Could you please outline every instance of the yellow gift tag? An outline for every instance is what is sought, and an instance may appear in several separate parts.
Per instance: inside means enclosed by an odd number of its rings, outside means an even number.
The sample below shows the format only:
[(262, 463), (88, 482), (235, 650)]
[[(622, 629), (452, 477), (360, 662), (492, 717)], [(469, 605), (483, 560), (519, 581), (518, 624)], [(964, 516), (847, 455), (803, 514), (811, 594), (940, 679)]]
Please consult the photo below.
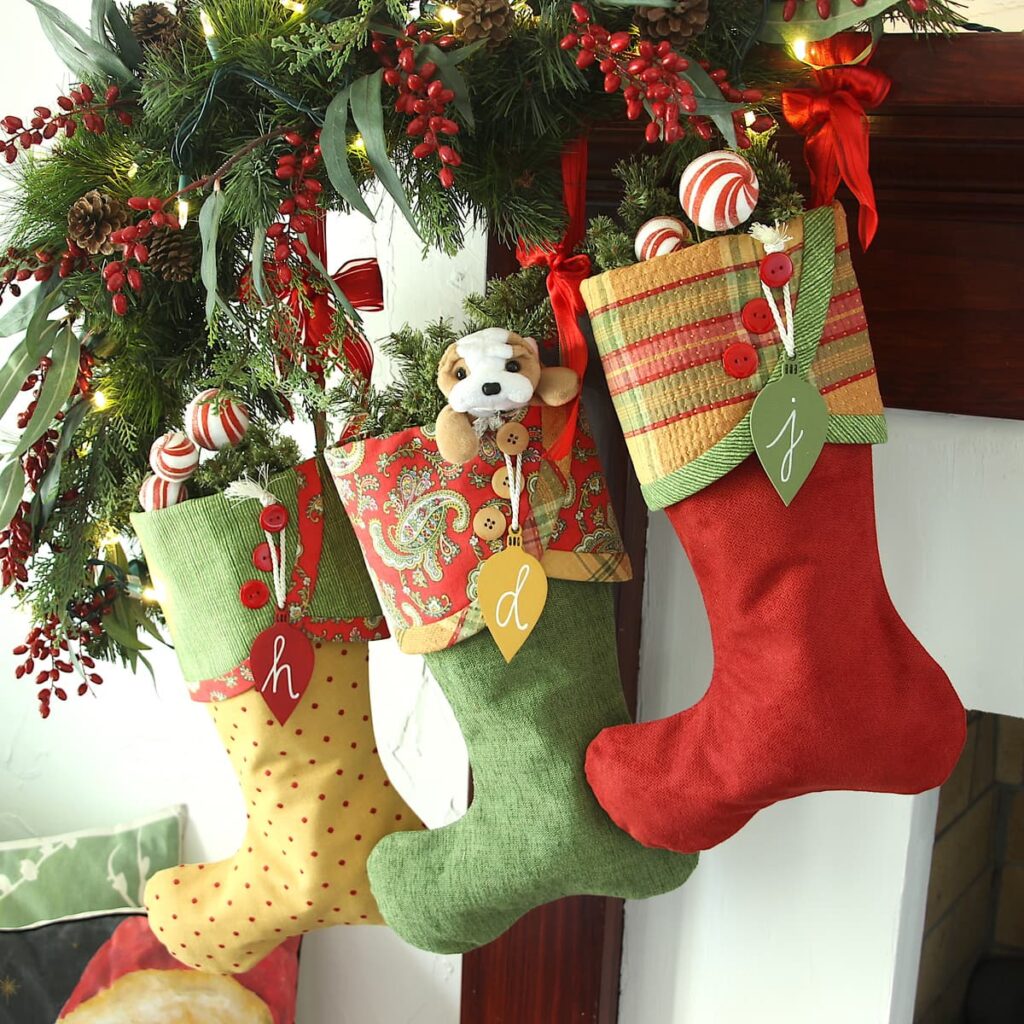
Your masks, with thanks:
[(526, 641), (538, 622), (547, 600), (548, 584), (545, 572), (540, 562), (522, 548), (521, 534), (517, 531), (510, 531), (507, 548), (488, 558), (481, 568), (478, 580), (479, 603), (486, 623), (506, 662), (510, 662)]

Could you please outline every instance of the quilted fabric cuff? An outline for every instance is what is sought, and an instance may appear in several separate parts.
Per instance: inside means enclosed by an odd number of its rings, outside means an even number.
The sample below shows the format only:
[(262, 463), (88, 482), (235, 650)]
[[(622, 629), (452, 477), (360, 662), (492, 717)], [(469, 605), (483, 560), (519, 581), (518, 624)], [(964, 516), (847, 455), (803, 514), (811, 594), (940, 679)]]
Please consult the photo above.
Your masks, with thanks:
[[(582, 286), (608, 383), (646, 501), (653, 508), (665, 507), (711, 484), (753, 453), (748, 414), (760, 390), (781, 371), (783, 347), (776, 327), (757, 335), (744, 326), (743, 308), (762, 297), (759, 267), (764, 248), (747, 234), (716, 237), (684, 250), (590, 278)], [(885, 423), (861, 296), (851, 262), (845, 216), (839, 204), (818, 209), (787, 223), (788, 253), (795, 267), (792, 281), (797, 356), (801, 369), (822, 394), (830, 410), (829, 443), (880, 443), (886, 439)], [(753, 346), (756, 368), (745, 375), (728, 372), (726, 352), (736, 344)]]

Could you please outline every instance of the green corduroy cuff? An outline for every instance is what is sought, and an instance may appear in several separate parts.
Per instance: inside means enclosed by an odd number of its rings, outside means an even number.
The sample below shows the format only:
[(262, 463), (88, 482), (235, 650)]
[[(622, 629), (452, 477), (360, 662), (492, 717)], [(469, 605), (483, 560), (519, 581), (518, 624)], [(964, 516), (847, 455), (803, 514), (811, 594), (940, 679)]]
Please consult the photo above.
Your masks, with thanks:
[[(258, 523), (259, 507), (255, 502), (233, 503), (220, 495), (188, 501), (158, 512), (134, 514), (130, 519), (142, 546), (152, 577), (161, 594), (161, 603), (186, 681), (193, 682), (214, 678), (237, 667), (248, 657), (253, 639), (275, 621), (274, 601), (255, 611), (244, 607), (238, 594), (243, 583), (254, 578), (270, 579), (253, 566), (253, 550), (266, 539)], [(313, 597), (305, 613), (313, 619), (333, 621), (380, 616), (380, 608), (352, 529), (324, 465), (318, 464), (321, 486), (323, 525), (323, 548)], [(288, 562), (293, 565), (298, 542), (300, 475), (293, 469), (272, 478), (268, 488), (291, 515), (286, 533)]]

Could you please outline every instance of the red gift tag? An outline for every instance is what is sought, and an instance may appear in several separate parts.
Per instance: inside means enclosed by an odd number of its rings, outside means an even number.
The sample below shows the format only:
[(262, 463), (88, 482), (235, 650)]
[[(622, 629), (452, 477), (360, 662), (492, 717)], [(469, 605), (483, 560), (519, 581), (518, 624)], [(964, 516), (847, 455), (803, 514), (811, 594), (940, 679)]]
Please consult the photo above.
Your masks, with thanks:
[(262, 632), (254, 639), (250, 655), (250, 666), (257, 685), (274, 716), (283, 725), (294, 711), (308, 686), (314, 669), (315, 656), (313, 645), (301, 630), (280, 618), (275, 624)]

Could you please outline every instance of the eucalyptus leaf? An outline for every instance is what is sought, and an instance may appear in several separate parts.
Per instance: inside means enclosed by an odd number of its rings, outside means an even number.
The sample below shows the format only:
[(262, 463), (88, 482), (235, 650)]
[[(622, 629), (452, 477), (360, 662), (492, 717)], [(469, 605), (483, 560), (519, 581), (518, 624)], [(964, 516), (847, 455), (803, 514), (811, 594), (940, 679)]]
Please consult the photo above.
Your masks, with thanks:
[(0, 369), (0, 417), (6, 413), (17, 396), (30, 373), (37, 367), (41, 359), (50, 352), (60, 325), (55, 321), (45, 321), (41, 330), (37, 332), (28, 332), (25, 337), (15, 348)]
[(53, 294), (60, 289), (60, 280), (55, 274), (47, 281), (42, 283), (18, 301), (16, 305), (0, 318), (0, 337), (9, 337), (26, 329), (33, 316), (44, 302), (49, 299), (47, 313), (60, 304), (60, 296)]
[(349, 167), (347, 149), (347, 127), (350, 91), (347, 87), (336, 95), (327, 108), (320, 138), (321, 150), (330, 181), (346, 203), (373, 222), (375, 217), (363, 197)]
[[(94, 68), (92, 73), (111, 77), (122, 82), (130, 81), (134, 77), (129, 69), (105, 42), (98, 42), (64, 13), (44, 0), (26, 0), (36, 8), (45, 31), (47, 22), (70, 39), (80, 56), (74, 59), (77, 65)], [(53, 40), (53, 36), (47, 31), (48, 38)], [(65, 52), (62, 48), (61, 55), (65, 60)]]
[(0, 529), (6, 528), (13, 518), (23, 497), (26, 481), (23, 469), (19, 460), (13, 459), (0, 469)]
[(121, 57), (130, 69), (137, 70), (142, 64), (144, 57), (142, 48), (114, 0), (107, 0), (107, 7), (106, 18), (115, 43)]
[(39, 504), (38, 526), (43, 526), (49, 519), (55, 507), (59, 493), (61, 471), (65, 455), (72, 445), (75, 434), (82, 423), (89, 409), (89, 403), (82, 399), (68, 413), (63, 420), (60, 440), (37, 490), (37, 497)]
[(693, 85), (697, 104), (697, 114), (710, 117), (722, 135), (729, 147), (736, 148), (738, 140), (732, 117), (733, 112), (742, 108), (741, 104), (730, 103), (722, 98), (720, 89), (703, 68), (695, 61), (691, 60), (686, 70), (680, 73)]
[(90, 23), (90, 27), (92, 38), (96, 41), (101, 43), (106, 42), (107, 38), (106, 31), (106, 20), (108, 5), (111, 0), (92, 0), (92, 7)]
[(12, 456), (18, 458), (25, 454), (50, 427), (56, 415), (68, 400), (78, 375), (81, 350), (81, 342), (68, 322), (57, 334), (51, 355), (52, 364), (46, 375), (34, 412)]
[(800, 3), (790, 21), (784, 21), (782, 15), (785, 5), (780, 3), (769, 3), (767, 13), (757, 37), (763, 42), (790, 45), (797, 39), (813, 41), (831, 37), (837, 33), (847, 30), (882, 14), (897, 5), (896, 0), (865, 0), (862, 7), (850, 0), (832, 0), (830, 17), (824, 21), (819, 17), (815, 4)]
[(453, 54), (445, 52), (432, 44), (426, 44), (419, 49), (418, 56), (433, 62), (438, 65), (438, 74), (445, 87), (455, 93), (454, 106), (471, 130), (475, 125), (468, 85), (458, 66)]
[(312, 265), (323, 277), (331, 290), (334, 297), (339, 306), (345, 310), (354, 323), (361, 324), (362, 320), (348, 298), (329, 273), (324, 265), (316, 255), (307, 236), (303, 235), (303, 240), (308, 249), (307, 258)]
[(366, 146), (367, 157), (382, 185), (391, 196), (416, 233), (421, 235), (403, 185), (388, 155), (384, 124), (381, 91), (383, 68), (374, 73), (358, 79), (351, 87), (350, 101), (353, 118)]
[(218, 285), (217, 246), (220, 222), (223, 215), (226, 199), (223, 190), (216, 184), (214, 189), (203, 205), (198, 218), (202, 246), (201, 269), (201, 278), (206, 290), (206, 316), (208, 324), (213, 325), (215, 311), (219, 307), (240, 327), (242, 326), (228, 305), (219, 294)]
[(262, 223), (253, 228), (253, 241), (251, 253), (252, 279), (252, 285), (261, 302), (267, 305), (273, 304), (274, 298), (267, 285), (264, 264), (267, 229)]

